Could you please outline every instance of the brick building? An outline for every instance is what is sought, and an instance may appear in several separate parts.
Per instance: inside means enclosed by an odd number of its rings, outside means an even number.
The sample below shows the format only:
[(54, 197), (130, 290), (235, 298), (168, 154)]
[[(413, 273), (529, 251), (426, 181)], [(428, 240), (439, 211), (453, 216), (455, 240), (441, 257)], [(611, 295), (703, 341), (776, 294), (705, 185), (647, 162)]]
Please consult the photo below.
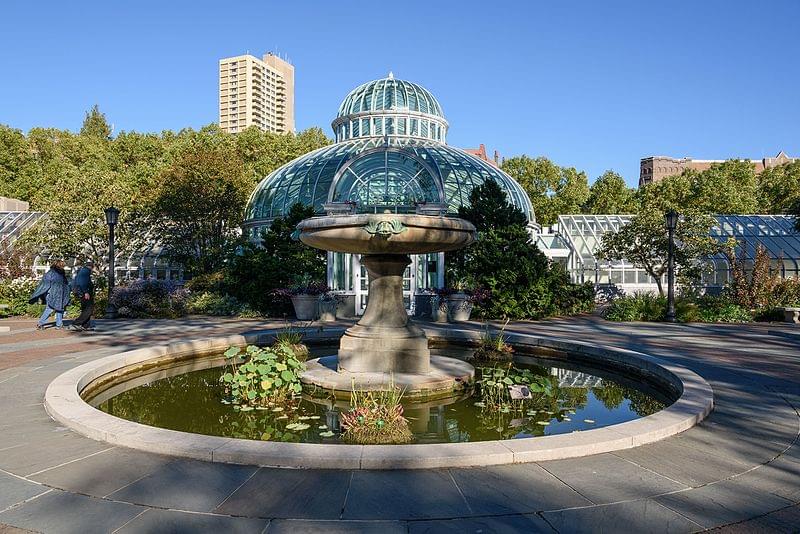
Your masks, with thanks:
[[(659, 181), (668, 176), (679, 174), (687, 169), (699, 171), (708, 170), (714, 163), (723, 163), (725, 160), (698, 160), (690, 158), (674, 158), (666, 156), (653, 156), (640, 159), (640, 172), (639, 187)], [(756, 173), (759, 173), (765, 169), (792, 162), (799, 158), (790, 158), (781, 150), (775, 157), (749, 160), (753, 165)]]

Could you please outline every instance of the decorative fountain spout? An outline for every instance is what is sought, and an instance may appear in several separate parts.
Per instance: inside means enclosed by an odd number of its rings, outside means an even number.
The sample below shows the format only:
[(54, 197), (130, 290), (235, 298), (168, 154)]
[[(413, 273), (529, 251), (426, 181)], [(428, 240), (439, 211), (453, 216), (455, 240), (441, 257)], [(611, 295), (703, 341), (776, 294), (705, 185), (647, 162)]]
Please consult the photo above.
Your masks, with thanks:
[(390, 383), (404, 387), (408, 396), (429, 396), (457, 388), (472, 379), (474, 371), (469, 364), (452, 358), (431, 357), (425, 332), (409, 319), (403, 300), (403, 273), (411, 261), (409, 255), (458, 250), (475, 240), (475, 226), (462, 219), (427, 215), (386, 213), (381, 214), (336, 215), (310, 218), (303, 221), (297, 227), (301, 241), (310, 246), (329, 251), (360, 254), (369, 274), (368, 303), (361, 320), (346, 331), (341, 340), (335, 367), (331, 358), (322, 358), (311, 364), (305, 378), (310, 382), (328, 389), (347, 391), (354, 387), (373, 389), (385, 387)]

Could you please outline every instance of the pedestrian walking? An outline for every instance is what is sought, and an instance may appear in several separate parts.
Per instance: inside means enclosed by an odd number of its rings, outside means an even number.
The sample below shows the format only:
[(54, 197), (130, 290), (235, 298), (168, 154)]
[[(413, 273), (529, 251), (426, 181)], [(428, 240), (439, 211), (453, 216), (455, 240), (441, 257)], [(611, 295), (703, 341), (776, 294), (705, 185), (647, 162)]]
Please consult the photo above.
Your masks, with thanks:
[(50, 270), (46, 273), (29, 300), (29, 304), (33, 304), (39, 301), (46, 306), (37, 324), (37, 329), (43, 330), (50, 316), (55, 312), (55, 323), (57, 329), (63, 329), (63, 319), (66, 308), (70, 301), (70, 291), (68, 281), (65, 272), (65, 263), (61, 260), (57, 260), (51, 266)]
[(92, 275), (94, 268), (94, 262), (90, 260), (86, 260), (83, 265), (76, 275), (73, 281), (73, 294), (79, 299), (81, 306), (81, 310), (80, 314), (72, 323), (73, 330), (82, 331), (91, 330), (91, 319), (94, 311), (95, 293), (95, 288), (92, 279)]

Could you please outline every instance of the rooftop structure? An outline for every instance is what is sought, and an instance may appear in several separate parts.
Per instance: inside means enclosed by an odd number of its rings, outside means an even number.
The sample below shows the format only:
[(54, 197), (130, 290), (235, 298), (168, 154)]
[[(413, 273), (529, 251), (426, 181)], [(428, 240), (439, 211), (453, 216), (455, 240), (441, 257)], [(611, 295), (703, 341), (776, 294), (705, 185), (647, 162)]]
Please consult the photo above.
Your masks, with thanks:
[[(668, 176), (679, 174), (688, 169), (699, 171), (707, 170), (714, 164), (722, 163), (726, 160), (699, 160), (686, 157), (682, 158), (675, 158), (667, 156), (652, 156), (640, 159), (640, 172), (639, 187), (659, 181)], [(781, 150), (774, 158), (754, 159), (748, 160), (753, 164), (755, 172), (759, 173), (768, 168), (792, 162), (798, 159), (788, 156)]]

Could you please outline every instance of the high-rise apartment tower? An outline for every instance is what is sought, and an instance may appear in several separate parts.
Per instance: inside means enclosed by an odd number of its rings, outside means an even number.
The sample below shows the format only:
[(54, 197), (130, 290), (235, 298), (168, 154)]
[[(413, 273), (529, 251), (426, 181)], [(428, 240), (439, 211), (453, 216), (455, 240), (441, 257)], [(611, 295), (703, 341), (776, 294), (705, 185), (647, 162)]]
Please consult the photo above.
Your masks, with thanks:
[(221, 59), (219, 63), (219, 125), (222, 130), (231, 133), (236, 133), (254, 125), (264, 131), (283, 133), (294, 132), (294, 66), (272, 53), (268, 53), (260, 60), (250, 54)]

